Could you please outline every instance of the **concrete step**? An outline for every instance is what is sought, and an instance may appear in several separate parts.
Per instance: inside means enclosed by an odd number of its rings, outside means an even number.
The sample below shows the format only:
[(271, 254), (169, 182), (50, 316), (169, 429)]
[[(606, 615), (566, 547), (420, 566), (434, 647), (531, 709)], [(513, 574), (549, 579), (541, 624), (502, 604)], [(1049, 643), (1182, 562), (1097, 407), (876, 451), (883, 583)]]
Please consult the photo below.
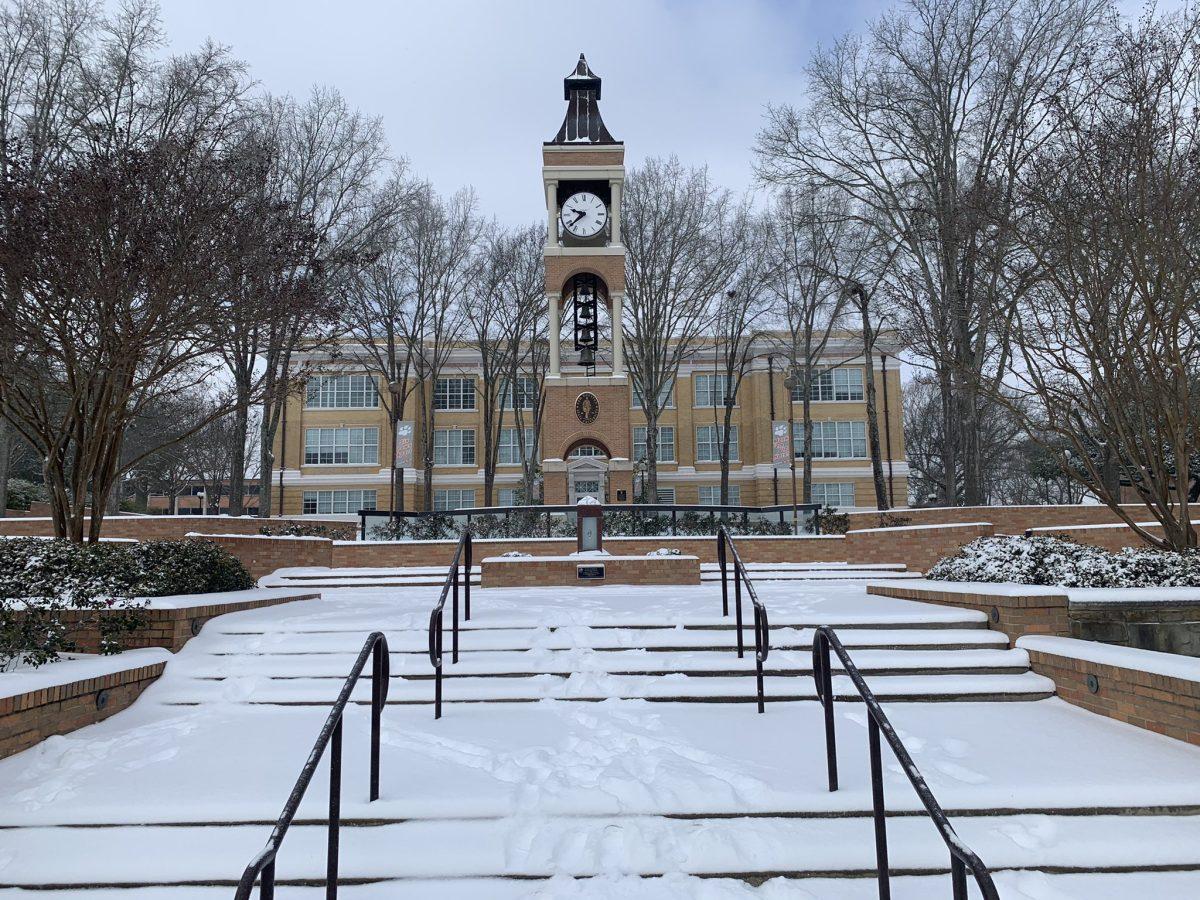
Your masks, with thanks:
[[(602, 673), (637, 675), (664, 675), (681, 673), (695, 676), (742, 675), (746, 670), (745, 658), (739, 659), (732, 646), (718, 651), (697, 651), (649, 652), (640, 650), (540, 649), (522, 652), (482, 650), (460, 654), (459, 663), (446, 662), (444, 674), (449, 677), (478, 676), (502, 677)], [(863, 674), (944, 674), (965, 673), (988, 674), (1028, 672), (1028, 655), (1024, 650), (994, 649), (952, 650), (893, 650), (865, 649), (855, 652), (856, 663)], [(344, 680), (346, 670), (354, 658), (350, 653), (289, 656), (274, 679), (305, 677)], [(189, 677), (219, 679), (249, 676), (263, 677), (261, 660), (209, 656), (185, 663)], [(812, 675), (811, 652), (776, 649), (768, 657), (766, 671), (772, 675)], [(392, 677), (416, 678), (433, 677), (432, 668), (426, 654), (395, 654), (391, 667)], [(836, 655), (830, 659), (835, 671), (843, 668)], [(752, 655), (752, 645), (746, 644), (747, 655)]]
[[(617, 699), (642, 699), (663, 702), (737, 703), (755, 700), (752, 658), (745, 658), (743, 676), (700, 676), (680, 674), (643, 676), (589, 672), (566, 675), (537, 674), (532, 676), (488, 677), (465, 675), (445, 681), (444, 702), (532, 702), (551, 699), (582, 701)], [(872, 689), (880, 699), (892, 702), (1021, 701), (1044, 699), (1054, 695), (1053, 681), (1029, 672), (1006, 674), (958, 674), (876, 675), (869, 680)], [(290, 705), (328, 705), (342, 686), (338, 680), (309, 677), (265, 678), (253, 676), (220, 680), (179, 678), (155, 691), (158, 702), (185, 704), (220, 702)], [(813, 679), (800, 676), (767, 676), (764, 689), (770, 701), (815, 700)], [(389, 689), (388, 704), (431, 704), (434, 684), (426, 678), (394, 678)], [(834, 675), (835, 698), (857, 703), (859, 696), (846, 676)], [(353, 696), (356, 702), (369, 703), (370, 687), (366, 681), (359, 684)], [(445, 672), (452, 669), (447, 657)]]
[[(341, 836), (341, 881), (350, 884), (396, 879), (593, 877), (618, 873), (628, 876), (686, 875), (727, 878), (757, 884), (772, 878), (870, 878), (875, 870), (872, 821), (868, 816), (687, 818), (630, 816), (416, 820), (344, 826)], [(1, 887), (77, 887), (200, 884), (232, 887), (246, 863), (267, 840), (269, 825), (206, 825), (57, 828), (20, 827), (4, 830), (5, 866), (0, 871)], [(1200, 816), (1067, 816), (1022, 814), (1007, 816), (954, 816), (953, 827), (992, 870), (1076, 872), (1200, 871)], [(898, 874), (927, 875), (948, 873), (948, 851), (925, 817), (899, 817), (887, 821), (891, 870)], [(324, 876), (326, 831), (323, 826), (294, 824), (279, 855), (277, 873), (281, 883), (319, 883)]]

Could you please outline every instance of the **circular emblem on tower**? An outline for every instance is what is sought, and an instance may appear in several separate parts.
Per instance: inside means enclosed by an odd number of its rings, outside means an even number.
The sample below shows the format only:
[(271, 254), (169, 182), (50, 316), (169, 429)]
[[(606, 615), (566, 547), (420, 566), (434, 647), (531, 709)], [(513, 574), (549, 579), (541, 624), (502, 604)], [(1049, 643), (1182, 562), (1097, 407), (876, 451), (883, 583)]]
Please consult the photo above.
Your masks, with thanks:
[(575, 406), (575, 412), (578, 419), (582, 424), (589, 425), (594, 423), (598, 415), (599, 409), (599, 404), (598, 400), (594, 394), (590, 392), (584, 392), (578, 396)]

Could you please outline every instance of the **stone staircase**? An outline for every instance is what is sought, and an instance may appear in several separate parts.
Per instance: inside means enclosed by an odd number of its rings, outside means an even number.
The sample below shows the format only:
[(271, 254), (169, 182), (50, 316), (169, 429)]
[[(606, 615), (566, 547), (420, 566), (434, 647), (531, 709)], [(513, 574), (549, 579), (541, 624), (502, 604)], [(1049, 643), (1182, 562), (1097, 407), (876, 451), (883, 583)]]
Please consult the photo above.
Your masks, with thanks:
[[(492, 614), (478, 593), (475, 619), (462, 629), (459, 663), (450, 664), (447, 634), (444, 719), (433, 722), (431, 673), (421, 615), (437, 593), (425, 590), (415, 612), (395, 610), (394, 592), (337, 591), (338, 605), (258, 612), (214, 621), (176, 657), (163, 678), (127, 713), (96, 727), (90, 744), (60, 744), (44, 759), (0, 767), (0, 888), (39, 887), (49, 896), (102, 900), (122, 896), (195, 900), (230, 896), (242, 868), (262, 845), (366, 632), (357, 619), (378, 621), (389, 638), (392, 682), (384, 720), (382, 797), (366, 803), (368, 685), (361, 684), (346, 720), (341, 875), (342, 897), (438, 900), (488, 898), (710, 898), (714, 900), (877, 897), (864, 710), (845, 677), (835, 674), (842, 790), (826, 792), (820, 706), (812, 701), (811, 644), (815, 625), (834, 624), (965, 841), (990, 865), (1004, 898), (1118, 898), (1152, 891), (1158, 900), (1200, 896), (1200, 753), (1181, 744), (1081, 712), (1053, 698), (1053, 684), (1030, 672), (1025, 651), (1010, 649), (979, 613), (889, 600), (876, 614), (844, 617), (774, 611), (764, 716), (754, 713), (753, 641), (739, 660), (733, 628), (719, 617), (593, 616), (587, 624), (554, 624), (553, 605), (536, 614)], [(885, 748), (893, 896), (900, 900), (950, 895), (947, 854)], [(320, 768), (277, 862), (280, 898), (324, 896), (326, 777)]]

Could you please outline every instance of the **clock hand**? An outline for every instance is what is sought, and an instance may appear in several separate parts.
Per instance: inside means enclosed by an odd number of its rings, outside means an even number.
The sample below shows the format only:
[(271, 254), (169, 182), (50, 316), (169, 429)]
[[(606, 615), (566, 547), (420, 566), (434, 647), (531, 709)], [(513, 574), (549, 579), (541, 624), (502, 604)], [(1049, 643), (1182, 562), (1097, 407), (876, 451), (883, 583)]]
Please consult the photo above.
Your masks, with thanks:
[(576, 217), (571, 224), (575, 224), (577, 222), (586, 215), (586, 211), (580, 210), (570, 210), (576, 213)]

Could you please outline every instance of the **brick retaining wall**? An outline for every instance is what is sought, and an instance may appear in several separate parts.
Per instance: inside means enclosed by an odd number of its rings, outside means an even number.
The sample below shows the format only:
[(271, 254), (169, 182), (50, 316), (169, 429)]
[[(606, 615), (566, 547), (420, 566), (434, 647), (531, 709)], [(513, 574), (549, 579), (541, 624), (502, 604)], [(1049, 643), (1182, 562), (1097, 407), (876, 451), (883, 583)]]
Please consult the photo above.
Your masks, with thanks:
[(289, 567), (329, 567), (333, 565), (332, 549), (335, 542), (325, 538), (300, 538), (221, 534), (217, 535), (192, 533), (187, 535), (188, 539), (211, 541), (239, 559), (252, 577), (256, 580), (280, 568)]
[[(1024, 506), (996, 506), (950, 507), (892, 510), (889, 514), (898, 518), (908, 518), (911, 525), (935, 525), (979, 521), (991, 522), (999, 534), (1022, 534), (1027, 529), (1051, 526), (1071, 526), (1095, 524), (1120, 523), (1119, 518), (1105, 505), (1028, 505)], [(877, 512), (849, 512), (850, 529), (874, 528), (879, 525), (881, 514)], [(1145, 514), (1145, 506), (1131, 503), (1127, 508)]]
[[(1034, 671), (1055, 681), (1058, 697), (1093, 712), (1196, 745), (1200, 745), (1200, 681), (1158, 674), (1140, 669), (1096, 662), (1067, 653), (1038, 647), (1036, 640), (1023, 647), (1028, 653)], [(1088, 645), (1088, 641), (1070, 641), (1071, 644)], [(1095, 680), (1089, 686), (1089, 676)]]
[(12, 755), (28, 748), (53, 735), (64, 734), (100, 721), (128, 707), (162, 672), (166, 663), (162, 661), (98, 677), (85, 679), (12, 696), (0, 698), (0, 759)]
[(890, 563), (901, 562), (914, 571), (925, 571), (941, 558), (956, 553), (961, 547), (977, 538), (994, 535), (994, 527), (988, 523), (969, 523), (963, 524), (913, 526), (879, 529), (853, 530), (846, 533), (845, 560), (852, 564)]
[[(1066, 538), (1075, 542), (1098, 547), (1113, 552), (1130, 547), (1146, 548), (1150, 546), (1125, 523), (1102, 527), (1091, 526), (1031, 528), (1033, 536)], [(1162, 533), (1161, 525), (1146, 526), (1147, 531), (1161, 537)]]
[(1006, 633), (1012, 645), (1024, 635), (1066, 636), (1070, 634), (1068, 595), (1048, 592), (1042, 588), (1033, 587), (1028, 594), (990, 593), (983, 589), (958, 591), (951, 588), (939, 589), (936, 585), (894, 583), (868, 585), (867, 593), (981, 611), (989, 616), (989, 628)]
[[(481, 587), (532, 587), (553, 585), (590, 586), (609, 584), (638, 585), (695, 585), (700, 583), (700, 563), (697, 557), (688, 555), (651, 557), (641, 556), (612, 556), (592, 558), (573, 557), (485, 558), (481, 564)], [(580, 579), (577, 573), (578, 567), (603, 565), (605, 572), (604, 579)]]

